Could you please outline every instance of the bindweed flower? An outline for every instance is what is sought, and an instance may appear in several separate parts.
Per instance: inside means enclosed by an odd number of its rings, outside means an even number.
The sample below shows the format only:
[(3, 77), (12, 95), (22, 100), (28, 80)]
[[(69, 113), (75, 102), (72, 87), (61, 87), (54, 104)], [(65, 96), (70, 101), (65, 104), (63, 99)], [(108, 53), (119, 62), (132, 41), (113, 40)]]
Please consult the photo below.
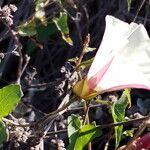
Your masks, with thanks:
[(106, 15), (106, 25), (104, 35), (101, 44), (99, 48), (92, 64), (87, 75), (87, 77), (78, 82), (74, 87), (73, 90), (77, 95), (84, 99), (89, 99), (93, 95), (111, 91), (119, 90), (127, 88), (137, 88), (150, 90), (150, 39), (145, 28), (142, 24), (131, 23), (129, 24), (118, 19), (112, 16)]
[(150, 149), (150, 141), (149, 143), (150, 139), (150, 132), (147, 133), (143, 136), (139, 138), (135, 141), (133, 142), (135, 143), (131, 144), (131, 150), (143, 150), (141, 149), (145, 150), (148, 149), (146, 150)]
[(138, 138), (127, 147), (125, 146), (120, 147), (118, 150), (124, 150), (126, 148), (128, 150), (149, 150), (150, 148), (150, 141), (149, 143), (150, 139), (150, 132), (147, 133), (141, 137)]

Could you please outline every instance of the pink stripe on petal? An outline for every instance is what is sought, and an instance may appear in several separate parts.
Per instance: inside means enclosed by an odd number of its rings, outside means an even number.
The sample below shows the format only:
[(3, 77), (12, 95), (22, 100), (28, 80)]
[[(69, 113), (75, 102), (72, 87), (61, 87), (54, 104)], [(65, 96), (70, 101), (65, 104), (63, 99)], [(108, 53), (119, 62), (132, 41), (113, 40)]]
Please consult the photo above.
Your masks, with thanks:
[(127, 85), (123, 85), (112, 87), (108, 89), (106, 89), (100, 92), (103, 92), (101, 93), (113, 91), (122, 90), (126, 88), (132, 88), (143, 89), (150, 90), (150, 86), (139, 84), (129, 84)]
[(88, 85), (89, 83), (90, 88), (94, 90), (105, 74), (105, 73), (108, 69), (113, 59), (113, 58), (101, 69), (93, 76), (88, 80)]

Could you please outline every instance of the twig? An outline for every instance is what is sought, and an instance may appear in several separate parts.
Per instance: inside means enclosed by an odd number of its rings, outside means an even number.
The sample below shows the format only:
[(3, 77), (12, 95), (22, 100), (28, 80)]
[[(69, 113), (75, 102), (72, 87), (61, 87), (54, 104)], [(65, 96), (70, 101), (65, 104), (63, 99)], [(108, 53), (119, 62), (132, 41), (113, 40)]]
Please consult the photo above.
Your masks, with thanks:
[(83, 45), (83, 49), (81, 54), (77, 62), (76, 63), (76, 69), (74, 70), (79, 71), (79, 68), (82, 61), (84, 55), (85, 55), (87, 47), (88, 48), (90, 40), (90, 34), (88, 34), (85, 39)]
[(30, 108), (35, 111), (43, 115), (46, 115), (46, 113), (45, 113), (32, 105), (28, 103), (26, 103), (22, 101), (20, 101), (21, 104), (26, 106), (26, 107)]
[[(144, 116), (144, 117), (136, 119), (132, 119), (127, 121), (115, 123), (106, 124), (102, 125), (98, 125), (95, 127), (103, 129), (107, 128), (111, 128), (116, 126), (125, 125), (137, 122), (143, 121), (149, 119), (149, 116)], [(64, 130), (59, 130), (55, 132), (54, 131), (48, 132), (47, 131), (47, 135), (53, 135), (58, 134), (62, 134), (67, 132), (67, 129), (62, 129)], [(31, 136), (32, 138), (32, 135)]]
[(20, 124), (6, 118), (2, 118), (3, 121), (9, 123), (7, 124), (11, 124), (15, 126), (26, 127), (30, 126), (31, 124), (28, 123), (24, 124)]
[[(47, 132), (46, 136), (42, 137), (45, 138), (49, 138), (49, 136), (58, 134), (62, 134), (67, 133), (67, 129), (65, 129), (56, 131)], [(29, 135), (29, 137), (34, 137), (36, 135)]]
[(85, 116), (83, 120), (83, 125), (87, 124), (85, 123), (89, 124), (89, 115), (88, 117), (89, 109), (89, 105), (90, 101), (88, 102), (83, 103), (87, 105), (84, 106), (85, 111), (84, 109), (85, 112)]
[(21, 71), (20, 76), (20, 78), (23, 74), (30, 60), (30, 57), (27, 55), (25, 55), (25, 63)]
[(144, 24), (145, 26), (148, 18), (150, 7), (150, 0), (148, 1), (148, 5), (146, 5), (146, 12), (144, 20)]
[[(85, 108), (83, 107), (76, 107), (74, 108), (75, 107), (67, 109), (69, 111), (74, 111), (83, 110)], [(103, 105), (108, 105), (106, 104), (96, 104), (92, 105), (89, 105), (89, 108), (95, 108), (99, 107)]]
[(144, 4), (146, 0), (143, 0), (139, 8), (138, 9), (136, 14), (133, 20), (134, 23), (138, 15)]
[(62, 134), (67, 132), (67, 129), (62, 129), (64, 130), (59, 130), (54, 132), (52, 131), (53, 132), (48, 132), (47, 135)]
[[(88, 124), (89, 124), (89, 114), (88, 116), (89, 111), (89, 107), (90, 101), (86, 102), (88, 101), (84, 101), (84, 108), (85, 116), (83, 120), (83, 125)], [(92, 150), (91, 142), (89, 143), (88, 144), (88, 150)]]
[(29, 88), (37, 88), (48, 87), (52, 87), (58, 84), (60, 84), (61, 81), (53, 81), (55, 82), (44, 83), (36, 84), (32, 84), (27, 87)]
[(16, 125), (14, 126), (19, 126), (19, 124), (14, 122), (15, 121), (10, 120), (6, 118), (2, 118), (3, 121), (8, 123), (9, 124)]
[(37, 127), (41, 128), (42, 126), (43, 125), (47, 123), (50, 119), (54, 119), (55, 118), (59, 115), (63, 114), (66, 110), (67, 107), (71, 105), (69, 104), (72, 104), (75, 100), (76, 102), (76, 98), (78, 97), (74, 96), (69, 100), (69, 102), (67, 103), (63, 103), (65, 104), (61, 106), (63, 107), (58, 108), (57, 110), (45, 115), (44, 117), (40, 119), (36, 122), (28, 124), (19, 124), (15, 123), (11, 120), (9, 120), (5, 118), (3, 118), (4, 121), (14, 125), (17, 126), (28, 127), (26, 126)]
[(117, 126), (124, 125), (136, 122), (143, 121), (149, 119), (149, 116), (143, 116), (145, 117), (134, 119), (133, 119), (126, 121), (121, 122), (113, 123), (103, 125), (99, 125), (96, 127), (101, 128), (109, 128)]
[(42, 127), (42, 125), (46, 124), (48, 121), (55, 118), (59, 115), (65, 112), (66, 108), (71, 105), (74, 101), (76, 101), (77, 96), (73, 96), (69, 101), (70, 102), (66, 103), (60, 108), (55, 111), (52, 112), (48, 114), (36, 122), (35, 125), (36, 126), (40, 128)]

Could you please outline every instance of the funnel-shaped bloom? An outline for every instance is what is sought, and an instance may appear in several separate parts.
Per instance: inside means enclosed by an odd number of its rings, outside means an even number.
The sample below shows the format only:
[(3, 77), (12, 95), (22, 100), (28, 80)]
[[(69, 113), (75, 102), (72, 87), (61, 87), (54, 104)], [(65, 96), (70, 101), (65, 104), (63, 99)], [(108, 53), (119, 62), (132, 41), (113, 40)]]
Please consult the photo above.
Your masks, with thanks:
[[(138, 24), (134, 23), (129, 24), (111, 16), (106, 16), (106, 24), (105, 31), (102, 42), (98, 50), (94, 60), (87, 75), (86, 79), (82, 79), (82, 90), (81, 87), (81, 80), (75, 85), (74, 90), (75, 93), (85, 99), (93, 92), (101, 93), (118, 90), (126, 88), (138, 88), (150, 90), (150, 39), (148, 35), (146, 30), (142, 24)], [(80, 86), (80, 90), (76, 87)]]

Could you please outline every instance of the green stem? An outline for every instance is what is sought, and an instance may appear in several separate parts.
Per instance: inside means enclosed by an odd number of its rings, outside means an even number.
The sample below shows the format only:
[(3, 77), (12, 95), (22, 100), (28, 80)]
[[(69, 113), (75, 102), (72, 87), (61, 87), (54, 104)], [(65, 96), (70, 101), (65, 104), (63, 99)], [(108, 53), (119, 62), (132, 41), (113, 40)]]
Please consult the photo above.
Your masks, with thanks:
[[(84, 101), (84, 108), (85, 116), (83, 120), (83, 125), (88, 124), (89, 124), (89, 114), (88, 116), (89, 111), (89, 107), (90, 101)], [(88, 143), (88, 150), (92, 150), (92, 146), (91, 143), (92, 142)]]
[(89, 115), (88, 117), (89, 110), (89, 106), (90, 102), (88, 101), (89, 102), (85, 101), (84, 102), (84, 108), (85, 116), (83, 120), (83, 125), (87, 124), (85, 123), (89, 124)]

